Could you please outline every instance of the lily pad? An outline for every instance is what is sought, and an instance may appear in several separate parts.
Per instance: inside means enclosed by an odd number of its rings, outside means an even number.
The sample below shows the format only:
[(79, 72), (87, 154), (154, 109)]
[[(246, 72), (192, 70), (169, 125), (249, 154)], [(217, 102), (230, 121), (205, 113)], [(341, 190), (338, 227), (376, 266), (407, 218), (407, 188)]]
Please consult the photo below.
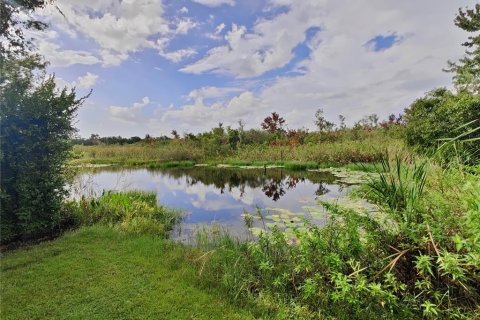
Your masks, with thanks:
[(281, 220), (280, 215), (274, 214), (273, 215), (269, 215), (264, 218), (276, 221), (281, 221), (282, 219)]
[(282, 223), (272, 222), (267, 222), (265, 225), (270, 229), (272, 229), (276, 227), (279, 228), (283, 228), (286, 226)]
[(255, 236), (260, 236), (263, 232), (264, 234), (265, 230), (261, 228), (257, 227), (251, 227), (253, 228), (249, 228), (250, 232)]

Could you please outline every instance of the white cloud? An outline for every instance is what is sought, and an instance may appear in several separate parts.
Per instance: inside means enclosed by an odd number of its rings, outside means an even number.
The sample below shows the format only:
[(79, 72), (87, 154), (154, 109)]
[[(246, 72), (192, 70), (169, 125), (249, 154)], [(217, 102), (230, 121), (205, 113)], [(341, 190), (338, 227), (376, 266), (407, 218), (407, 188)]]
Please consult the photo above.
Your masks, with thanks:
[[(470, 4), (468, 0), (459, 0), (455, 2), (430, 0), (419, 1), (367, 0), (360, 1), (316, 0), (294, 1), (282, 0), (272, 1), (268, 4), (277, 15), (266, 19), (259, 19), (250, 27), (232, 24), (227, 27), (220, 23), (211, 34), (226, 42), (210, 48), (205, 56), (182, 68), (183, 72), (196, 74), (213, 73), (228, 74), (244, 80), (226, 81), (225, 88), (214, 87), (207, 80), (189, 93), (186, 105), (170, 108), (157, 108), (157, 117), (146, 119), (132, 107), (112, 110), (137, 124), (138, 131), (148, 130), (160, 134), (167, 134), (172, 130), (195, 132), (206, 130), (220, 122), (234, 126), (240, 118), (246, 121), (248, 127), (258, 128), (263, 118), (274, 110), (287, 119), (288, 127), (294, 128), (304, 126), (313, 128), (313, 116), (317, 108), (324, 108), (327, 119), (336, 121), (339, 113), (345, 115), (350, 124), (367, 114), (376, 113), (382, 118), (393, 112), (400, 112), (414, 100), (433, 88), (451, 84), (451, 74), (442, 72), (447, 60), (456, 60), (464, 53), (461, 44), (468, 35), (454, 26), (453, 19), (459, 7)], [(159, 53), (172, 61), (178, 61), (194, 54), (194, 49), (181, 52), (169, 51), (168, 46), (175, 31), (175, 23), (171, 23), (169, 31), (157, 38), (146, 37), (146, 43), (139, 41), (133, 50), (140, 50), (144, 45), (157, 49)], [(275, 75), (267, 79), (258, 76), (286, 65), (294, 56), (293, 49), (304, 41), (311, 54), (291, 68), (297, 73)], [(396, 33), (402, 40), (387, 50), (375, 52), (364, 45), (377, 35), (388, 35)], [(127, 58), (130, 51), (106, 48), (107, 53), (112, 54), (111, 63)], [(306, 40), (306, 31), (318, 26), (321, 30)], [(162, 97), (170, 103), (178, 97)], [(290, 8), (276, 11), (280, 5)], [(107, 54), (101, 54), (105, 62)], [(116, 134), (112, 125), (111, 134)], [(248, 82), (252, 85), (242, 85)]]
[(183, 19), (179, 19), (176, 23), (175, 29), (175, 33), (180, 34), (187, 34), (189, 30), (190, 30), (198, 26), (198, 24), (199, 23), (195, 22), (189, 18), (185, 18)]
[(66, 67), (77, 64), (92, 65), (101, 62), (98, 58), (88, 51), (76, 50), (64, 50), (55, 42), (58, 38), (58, 32), (51, 30), (44, 32), (34, 32), (30, 35), (34, 37), (38, 52), (45, 57), (47, 61), (49, 61), (51, 66), (56, 67)]
[(189, 12), (188, 7), (187, 9), (184, 5), (179, 11), (179, 13), (183, 14), (187, 14)]
[(160, 55), (168, 60), (173, 61), (171, 62), (177, 63), (188, 57), (192, 56), (196, 54), (196, 50), (195, 50), (191, 48), (186, 48), (188, 49), (182, 49), (174, 51), (168, 52), (159, 52)]
[(123, 122), (138, 123), (145, 119), (144, 118), (142, 112), (145, 106), (150, 103), (149, 97), (144, 97), (141, 102), (137, 102), (133, 104), (134, 105), (130, 107), (114, 106), (109, 106), (109, 112), (113, 119)]
[[(97, 63), (101, 60), (104, 67), (117, 66), (127, 59), (130, 54), (147, 48), (157, 48), (156, 39), (167, 37), (171, 39), (180, 34), (185, 34), (199, 24), (188, 18), (178, 19), (172, 22), (164, 18), (164, 7), (161, 0), (105, 0), (101, 1), (89, 0), (84, 1), (68, 0), (60, 0), (57, 5), (63, 13), (61, 13), (53, 6), (47, 6), (41, 13), (47, 21), (53, 24), (73, 38), (80, 34), (88, 40), (93, 42), (99, 47), (93, 50), (95, 53), (79, 51), (73, 57), (74, 52), (66, 51), (62, 54), (55, 55), (55, 51), (59, 51), (59, 46), (51, 43), (45, 43), (39, 48), (41, 53), (45, 54), (48, 60), (55, 61), (57, 66), (66, 66), (76, 63), (90, 64)], [(179, 55), (186, 56), (190, 49), (181, 49), (171, 56), (174, 61)]]
[(118, 53), (108, 50), (100, 50), (100, 54), (102, 59), (102, 65), (105, 67), (111, 67), (120, 65), (124, 60), (128, 59), (128, 54), (126, 53)]
[[(208, 72), (228, 73), (238, 77), (252, 77), (282, 66), (292, 58), (291, 50), (305, 39), (305, 31), (309, 28), (318, 26), (321, 30), (306, 43), (312, 51), (309, 57), (295, 66), (302, 73), (295, 77), (282, 75), (255, 94), (251, 94), (247, 102), (244, 94), (234, 98), (228, 103), (197, 106), (186, 105), (176, 112), (168, 113), (168, 119), (177, 118), (197, 124), (194, 119), (197, 114), (204, 122), (203, 127), (217, 123), (219, 110), (225, 122), (234, 122), (235, 117), (242, 117), (255, 128), (269, 112), (276, 111), (286, 118), (290, 127), (306, 126), (313, 129), (313, 116), (317, 108), (324, 108), (327, 118), (336, 121), (339, 113), (345, 115), (349, 124), (367, 114), (376, 113), (383, 117), (393, 112), (400, 112), (414, 100), (435, 87), (448, 85), (452, 75), (442, 72), (447, 60), (455, 60), (462, 55), (463, 49), (460, 45), (467, 35), (455, 27), (452, 20), (458, 7), (468, 2), (440, 4), (433, 0), (424, 1), (420, 3), (407, 1), (400, 4), (382, 0), (350, 2), (344, 1), (313, 1), (281, 1), (281, 5), (290, 5), (290, 10), (269, 20), (258, 20), (250, 33), (245, 27), (233, 25), (227, 36), (228, 45), (216, 47), (210, 50), (205, 57), (183, 68), (182, 71), (198, 74)], [(397, 33), (401, 41), (387, 50), (372, 53), (364, 44), (377, 35)], [(242, 113), (230, 108), (238, 100), (242, 100)]]
[(191, 0), (194, 2), (210, 7), (217, 7), (223, 5), (228, 5), (233, 6), (235, 5), (235, 1), (233, 0)]
[(215, 29), (213, 33), (210, 33), (206, 34), (207, 37), (214, 40), (221, 40), (222, 38), (221, 34), (224, 29), (226, 25), (224, 23), (220, 23)]
[[(258, 112), (265, 107), (259, 99), (251, 92), (245, 91), (225, 103), (214, 103), (208, 106), (203, 103), (203, 98), (197, 98), (206, 92), (201, 93), (195, 92), (191, 93), (190, 98), (195, 98), (193, 104), (185, 105), (178, 109), (170, 109), (163, 112), (159, 121), (164, 124), (168, 123), (170, 126), (187, 129), (190, 131), (196, 132), (211, 128), (221, 122), (227, 125), (236, 125), (239, 119), (246, 119), (251, 117), (252, 110), (254, 109)], [(218, 90), (223, 91), (220, 89), (210, 89), (203, 89), (213, 95), (218, 95)]]
[(66, 80), (60, 77), (55, 77), (55, 81), (57, 85), (57, 87), (62, 89), (64, 88), (71, 89), (77, 87), (83, 89), (90, 89), (94, 86), (97, 81), (99, 77), (98, 75), (88, 72), (84, 75), (80, 76), (75, 80), (71, 82), (66, 81)]
[(233, 93), (241, 91), (243, 90), (239, 88), (229, 87), (214, 87), (211, 86), (207, 87), (203, 87), (199, 89), (192, 90), (188, 95), (188, 98), (193, 101), (197, 100), (198, 99), (219, 98), (223, 98), (232, 93)]
[(285, 66), (293, 57), (292, 50), (300, 43), (305, 40), (305, 33), (310, 27), (321, 27), (324, 14), (323, 8), (318, 1), (295, 1), (290, 4), (290, 10), (286, 13), (282, 13), (269, 20), (261, 19), (256, 22), (252, 30), (248, 31), (246, 27), (232, 24), (231, 29), (225, 36), (227, 44), (210, 49), (203, 58), (181, 69), (182, 72), (197, 74), (208, 72), (230, 74), (242, 78), (258, 76), (270, 70)]
[(97, 81), (99, 77), (98, 75), (87, 72), (84, 76), (80, 76), (77, 81), (78, 85), (78, 87), (87, 89), (93, 87), (94, 85)]
[(216, 27), (216, 28), (214, 32), (215, 35), (219, 35), (225, 27), (225, 25), (226, 24), (222, 23), (220, 24)]
[(177, 63), (188, 57), (195, 55), (197, 53), (195, 49), (191, 48), (181, 49), (173, 51), (168, 51), (165, 49), (169, 46), (170, 39), (166, 38), (159, 38), (156, 43), (156, 47), (158, 50), (158, 54), (166, 59), (175, 63)]

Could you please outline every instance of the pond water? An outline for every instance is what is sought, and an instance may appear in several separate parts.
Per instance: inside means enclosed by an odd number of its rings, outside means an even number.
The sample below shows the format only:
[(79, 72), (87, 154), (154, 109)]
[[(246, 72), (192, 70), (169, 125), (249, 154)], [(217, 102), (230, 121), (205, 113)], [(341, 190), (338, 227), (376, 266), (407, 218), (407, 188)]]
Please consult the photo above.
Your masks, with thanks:
[(270, 221), (270, 228), (273, 222), (284, 227), (293, 227), (303, 217), (310, 218), (314, 223), (323, 224), (325, 217), (317, 212), (313, 214), (309, 208), (316, 205), (316, 199), (331, 200), (344, 198), (350, 186), (330, 172), (293, 172), (278, 168), (266, 169), (246, 169), (199, 167), (192, 168), (154, 169), (137, 169), (103, 168), (93, 169), (79, 174), (73, 187), (74, 197), (98, 195), (104, 190), (142, 190), (156, 192), (158, 203), (164, 206), (181, 209), (185, 214), (184, 219), (172, 236), (177, 239), (186, 240), (200, 227), (216, 224), (239, 237), (245, 236), (248, 231), (245, 225), (244, 212), (255, 213), (260, 211), (266, 218), (262, 223)]

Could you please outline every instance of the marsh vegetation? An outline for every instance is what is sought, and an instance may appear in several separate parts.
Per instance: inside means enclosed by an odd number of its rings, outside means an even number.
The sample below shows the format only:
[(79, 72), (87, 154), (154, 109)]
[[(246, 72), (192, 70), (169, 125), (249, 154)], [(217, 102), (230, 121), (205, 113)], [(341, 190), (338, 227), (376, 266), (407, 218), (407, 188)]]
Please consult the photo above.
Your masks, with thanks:
[[(4, 19), (0, 32), (0, 76), (1, 244), (1, 319), (75, 318), (270, 319), (480, 319), (480, 108), (479, 87), (480, 35), (472, 35), (464, 45), (469, 49), (459, 62), (450, 62), (448, 70), (453, 73), (455, 90), (435, 89), (406, 107), (404, 115), (392, 115), (380, 122), (378, 115), (369, 115), (348, 127), (342, 114), (337, 124), (325, 118), (322, 108), (311, 118), (318, 130), (288, 128), (288, 120), (274, 111), (248, 131), (240, 118), (237, 126), (219, 126), (197, 134), (172, 132), (171, 137), (92, 137), (74, 139), (72, 122), (77, 109), (87, 97), (78, 98), (74, 89), (58, 89), (54, 76), (45, 77), (45, 62), (30, 52), (19, 25), (41, 31), (47, 27), (32, 16), (16, 22), (14, 13), (29, 12), (47, 4), (43, 1), (25, 1), (15, 5), (2, 1), (0, 7)], [(460, 9), (454, 24), (468, 32), (480, 32), (480, 4), (471, 9)], [(200, 227), (191, 232), (187, 244), (175, 240), (174, 231), (190, 222)], [(224, 225), (234, 220), (245, 236), (238, 236)], [(81, 186), (74, 191), (75, 181)]]

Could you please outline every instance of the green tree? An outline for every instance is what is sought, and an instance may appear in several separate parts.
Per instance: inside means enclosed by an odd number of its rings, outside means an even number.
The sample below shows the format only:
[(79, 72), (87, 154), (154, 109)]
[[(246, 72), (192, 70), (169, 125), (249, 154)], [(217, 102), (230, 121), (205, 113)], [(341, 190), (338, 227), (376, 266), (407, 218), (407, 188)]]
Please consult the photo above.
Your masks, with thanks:
[(480, 130), (474, 131), (480, 124), (480, 96), (462, 92), (455, 94), (443, 88), (434, 90), (429, 93), (424, 97), (416, 100), (410, 107), (405, 110), (405, 117), (406, 125), (405, 132), (406, 142), (410, 145), (415, 146), (421, 151), (428, 153), (435, 153), (439, 147), (445, 143), (445, 139), (453, 139), (461, 135), (464, 135), (462, 140), (467, 142), (458, 141), (454, 148), (451, 148), (442, 155), (447, 160), (453, 157), (457, 158), (460, 157), (463, 162), (472, 163), (480, 159), (480, 143), (472, 139), (480, 138)]
[(227, 134), (228, 140), (230, 147), (232, 150), (236, 150), (237, 148), (237, 146), (240, 140), (240, 137), (239, 130), (235, 129), (233, 129), (229, 126), (228, 128), (227, 126)]
[(1, 122), (0, 135), (1, 187), (0, 191), (1, 209), (1, 242), (3, 243), (19, 239), (28, 239), (51, 233), (62, 223), (61, 208), (67, 191), (65, 187), (65, 162), (69, 158), (71, 145), (70, 139), (75, 130), (71, 124), (77, 110), (84, 98), (77, 99), (74, 91), (58, 90), (53, 76), (46, 78), (43, 72), (36, 76), (37, 66), (42, 66), (37, 59), (29, 57), (24, 60), (5, 60), (0, 87), (0, 118)]
[(477, 33), (480, 31), (480, 4), (476, 4), (474, 9), (459, 9), (459, 12), (455, 19), (455, 25), (465, 31), (476, 34), (468, 37), (468, 41), (464, 42), (462, 45), (467, 48), (465, 56), (458, 62), (449, 62), (449, 68), (446, 70), (455, 73), (453, 80), (458, 90), (477, 94), (480, 93), (480, 34)]
[(179, 139), (180, 137), (180, 136), (176, 130), (172, 130), (171, 133), (174, 138), (175, 139)]
[(315, 114), (315, 124), (320, 132), (323, 132), (332, 130), (335, 124), (325, 119), (323, 109), (318, 109)]
[(346, 128), (345, 120), (346, 120), (345, 116), (344, 116), (340, 114), (338, 117), (339, 121), (339, 129), (341, 130), (345, 130)]

